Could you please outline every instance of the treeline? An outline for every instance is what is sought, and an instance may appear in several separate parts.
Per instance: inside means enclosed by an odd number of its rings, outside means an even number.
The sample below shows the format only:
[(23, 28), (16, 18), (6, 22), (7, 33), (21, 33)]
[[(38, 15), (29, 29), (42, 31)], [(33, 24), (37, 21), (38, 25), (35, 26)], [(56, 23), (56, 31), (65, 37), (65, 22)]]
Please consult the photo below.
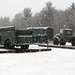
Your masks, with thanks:
[(46, 26), (53, 27), (55, 34), (59, 32), (60, 29), (64, 27), (71, 28), (74, 30), (75, 30), (75, 4), (73, 3), (69, 6), (71, 7), (69, 7), (65, 10), (58, 10), (53, 7), (51, 2), (49, 2), (51, 1), (47, 2), (45, 6), (40, 12), (35, 14), (34, 16), (32, 13), (31, 8), (24, 8), (24, 10), (19, 13), (17, 13), (14, 17), (14, 19), (10, 21), (9, 17), (3, 17), (5, 18), (1, 17), (0, 20), (0, 26), (7, 26), (11, 25), (16, 27), (18, 29), (25, 29), (26, 27), (41, 26)]

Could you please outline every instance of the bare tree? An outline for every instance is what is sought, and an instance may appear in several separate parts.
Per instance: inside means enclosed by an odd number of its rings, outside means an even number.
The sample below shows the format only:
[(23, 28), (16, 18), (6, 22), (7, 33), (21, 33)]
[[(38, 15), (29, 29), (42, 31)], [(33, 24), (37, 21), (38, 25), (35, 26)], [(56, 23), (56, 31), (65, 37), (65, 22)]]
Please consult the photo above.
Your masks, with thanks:
[(5, 18), (1, 17), (0, 20), (0, 26), (9, 26), (10, 24), (10, 22), (9, 17), (3, 17)]

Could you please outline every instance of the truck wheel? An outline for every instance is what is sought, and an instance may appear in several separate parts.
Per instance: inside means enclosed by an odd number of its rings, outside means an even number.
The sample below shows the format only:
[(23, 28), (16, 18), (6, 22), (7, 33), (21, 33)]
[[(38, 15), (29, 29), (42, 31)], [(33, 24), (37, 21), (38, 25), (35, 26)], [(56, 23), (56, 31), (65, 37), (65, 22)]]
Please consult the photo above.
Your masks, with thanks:
[(6, 41), (5, 39), (4, 46), (4, 47), (9, 49), (10, 47), (11, 49), (11, 43), (9, 39), (7, 39)]
[(65, 42), (61, 42), (60, 45), (65, 45), (67, 43)]
[(24, 49), (24, 46), (22, 44), (21, 49)]
[(28, 49), (29, 47), (29, 45), (25, 45), (25, 49)]
[(60, 41), (60, 45), (65, 45), (66, 43), (62, 38)]
[(21, 52), (25, 52), (29, 50), (27, 50), (29, 47), (29, 45), (22, 45), (21, 48), (22, 49)]
[(59, 43), (59, 40), (56, 38), (53, 39), (53, 44), (56, 45), (60, 44)]
[(73, 45), (71, 46), (75, 46), (75, 42), (70, 43)]
[(73, 37), (72, 36), (71, 41), (72, 46), (75, 46), (75, 37)]
[(29, 45), (23, 45), (22, 44), (21, 49), (28, 49), (29, 47)]

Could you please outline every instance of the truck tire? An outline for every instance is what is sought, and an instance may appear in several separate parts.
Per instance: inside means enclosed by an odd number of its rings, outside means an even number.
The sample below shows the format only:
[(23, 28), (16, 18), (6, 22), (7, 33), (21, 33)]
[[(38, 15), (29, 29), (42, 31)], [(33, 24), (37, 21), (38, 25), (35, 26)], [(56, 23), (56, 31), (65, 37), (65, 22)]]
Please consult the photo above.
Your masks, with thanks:
[(75, 42), (70, 43), (73, 45), (71, 46), (75, 46)]
[(21, 52), (27, 52), (29, 50), (27, 50), (29, 47), (29, 45), (22, 45), (21, 48), (22, 49)]
[(75, 41), (73, 41), (71, 42), (72, 46), (75, 46)]
[(4, 46), (4, 47), (9, 49), (10, 47), (11, 49), (11, 43), (9, 39), (7, 39), (6, 41), (5, 39)]
[(73, 37), (72, 36), (71, 41), (72, 46), (75, 46), (75, 37)]
[(53, 39), (53, 44), (56, 45), (60, 44), (59, 43), (59, 40), (56, 38)]
[(62, 38), (60, 41), (60, 45), (65, 45), (66, 43)]
[(29, 45), (25, 45), (25, 49), (28, 49), (29, 47)]
[(29, 47), (29, 45), (23, 45), (22, 44), (21, 49), (28, 49)]

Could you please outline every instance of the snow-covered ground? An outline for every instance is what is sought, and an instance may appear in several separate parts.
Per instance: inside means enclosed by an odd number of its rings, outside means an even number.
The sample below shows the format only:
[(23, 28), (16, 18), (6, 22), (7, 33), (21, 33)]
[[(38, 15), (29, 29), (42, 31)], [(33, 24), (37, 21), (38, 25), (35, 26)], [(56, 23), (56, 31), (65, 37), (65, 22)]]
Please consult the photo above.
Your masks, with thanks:
[[(0, 54), (0, 75), (75, 75), (75, 50), (67, 49), (56, 48), (52, 48), (52, 51), (35, 52), (27, 53), (10, 53)], [(34, 45), (32, 46), (31, 44), (30, 48), (39, 48), (38, 46)]]

